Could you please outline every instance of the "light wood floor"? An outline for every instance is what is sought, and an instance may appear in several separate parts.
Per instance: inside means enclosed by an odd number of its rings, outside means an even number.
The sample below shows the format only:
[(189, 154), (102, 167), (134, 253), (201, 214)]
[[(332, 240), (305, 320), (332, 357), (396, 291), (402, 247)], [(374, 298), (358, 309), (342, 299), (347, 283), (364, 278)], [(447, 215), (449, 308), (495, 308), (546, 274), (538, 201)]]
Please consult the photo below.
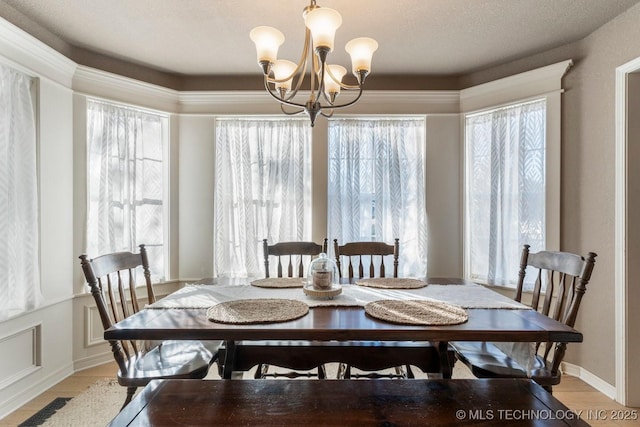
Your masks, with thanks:
[[(582, 381), (578, 378), (564, 375), (560, 385), (554, 388), (554, 395), (569, 408), (575, 411), (582, 411), (582, 418), (593, 426), (640, 426), (640, 409), (628, 408), (618, 404)], [(0, 421), (0, 427), (16, 426), (34, 414), (57, 397), (74, 397), (99, 380), (106, 378), (115, 378), (117, 367), (114, 362), (107, 364), (81, 371), (69, 377), (43, 393), (16, 411)], [(626, 416), (636, 418), (636, 420), (613, 420), (616, 416), (621, 417)]]

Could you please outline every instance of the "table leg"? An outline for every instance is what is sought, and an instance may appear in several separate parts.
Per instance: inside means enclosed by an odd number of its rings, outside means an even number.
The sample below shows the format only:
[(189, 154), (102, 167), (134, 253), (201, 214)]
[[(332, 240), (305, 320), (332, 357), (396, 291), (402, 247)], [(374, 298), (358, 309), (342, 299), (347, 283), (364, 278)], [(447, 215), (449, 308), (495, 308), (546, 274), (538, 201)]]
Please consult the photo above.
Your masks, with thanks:
[(229, 340), (225, 342), (225, 354), (222, 377), (224, 379), (231, 379), (233, 371), (234, 371), (235, 361), (236, 345), (235, 341)]
[(442, 378), (447, 379), (451, 379), (452, 375), (452, 367), (449, 359), (448, 352), (448, 341), (442, 341), (437, 343), (437, 347), (439, 355), (440, 361), (440, 371), (442, 375)]

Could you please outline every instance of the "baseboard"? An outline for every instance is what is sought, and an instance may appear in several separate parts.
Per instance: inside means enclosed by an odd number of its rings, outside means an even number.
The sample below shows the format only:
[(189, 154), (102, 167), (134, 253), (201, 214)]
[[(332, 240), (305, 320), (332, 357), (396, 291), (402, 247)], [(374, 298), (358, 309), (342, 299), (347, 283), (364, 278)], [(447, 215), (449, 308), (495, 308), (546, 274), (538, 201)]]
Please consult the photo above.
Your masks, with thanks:
[(577, 377), (611, 399), (615, 401), (617, 393), (616, 391), (616, 387), (608, 383), (584, 368), (567, 362), (562, 362), (561, 367), (562, 372), (568, 375)]
[(9, 399), (1, 404), (0, 405), (0, 420), (21, 407), (39, 395), (44, 391), (47, 390), (74, 373), (73, 365), (68, 364), (40, 379), (32, 384), (24, 390), (18, 392)]
[(73, 364), (74, 372), (77, 372), (94, 367), (113, 361), (113, 355), (110, 351), (108, 352), (102, 353), (94, 355), (77, 360), (75, 360)]

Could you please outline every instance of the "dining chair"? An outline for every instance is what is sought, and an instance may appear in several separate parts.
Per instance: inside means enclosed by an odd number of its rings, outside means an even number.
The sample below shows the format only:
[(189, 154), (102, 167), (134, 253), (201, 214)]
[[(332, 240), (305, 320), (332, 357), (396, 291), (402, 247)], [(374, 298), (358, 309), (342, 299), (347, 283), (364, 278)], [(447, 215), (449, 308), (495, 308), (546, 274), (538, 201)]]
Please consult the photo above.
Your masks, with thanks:
[[(572, 253), (553, 251), (542, 251), (530, 254), (530, 246), (525, 244), (522, 251), (515, 297), (516, 301), (524, 303), (543, 314), (570, 327), (574, 326), (580, 305), (590, 279), (597, 255), (590, 251), (586, 258)], [(548, 391), (552, 393), (552, 387), (560, 383), (561, 377), (560, 365), (564, 357), (567, 344), (562, 342), (535, 342), (535, 355), (528, 368), (522, 365), (522, 359), (519, 364), (515, 357), (507, 355), (493, 343), (481, 342), (450, 342), (457, 359), (466, 365), (477, 378), (525, 378), (529, 376)], [(529, 302), (524, 299), (528, 294), (529, 284), (533, 284)]]
[[(182, 340), (153, 342), (131, 341), (110, 341), (111, 350), (119, 368), (117, 376), (118, 383), (128, 389), (123, 408), (128, 405), (138, 387), (144, 386), (154, 379), (201, 379), (206, 376), (211, 365), (217, 358), (220, 341), (190, 341)], [(144, 298), (138, 296), (138, 292), (146, 294), (146, 302), (150, 304), (155, 302), (155, 296), (151, 280), (148, 257), (145, 245), (139, 245), (139, 253), (125, 252), (110, 253), (91, 259), (86, 255), (79, 256), (85, 277), (96, 304), (104, 330), (144, 308)], [(144, 281), (144, 288), (136, 286), (139, 281)]]
[[(326, 371), (324, 365), (314, 360), (314, 354), (322, 361), (323, 344), (298, 341), (243, 341), (236, 343), (235, 352), (236, 366), (246, 369), (253, 366), (258, 365), (255, 375), (256, 379), (272, 377), (285, 377), (289, 378), (310, 377), (326, 378)], [(263, 240), (263, 251), (265, 271), (265, 277), (270, 278), (270, 258), (277, 257), (277, 277), (284, 277), (283, 262), (286, 266), (286, 277), (305, 277), (305, 266), (309, 265), (311, 261), (321, 253), (326, 253), (329, 240), (325, 238), (322, 245), (311, 241), (301, 241), (279, 242), (269, 246), (267, 238)], [(291, 371), (285, 372), (275, 371), (269, 372), (271, 364)], [(317, 373), (309, 372), (317, 368)], [(222, 356), (226, 350), (222, 349)]]
[(368, 277), (376, 277), (376, 264), (378, 267), (378, 277), (386, 277), (385, 257), (389, 256), (393, 257), (393, 277), (397, 279), (398, 275), (399, 239), (395, 238), (393, 246), (384, 242), (365, 241), (344, 243), (344, 245), (339, 245), (337, 239), (334, 239), (334, 253), (340, 277), (343, 277), (341, 266), (344, 259), (348, 262), (347, 269), (349, 279), (354, 279), (354, 262), (357, 262), (358, 278), (364, 278), (364, 264), (368, 260)]
[[(356, 365), (348, 363), (340, 363), (337, 377), (346, 379), (353, 378), (415, 378), (410, 365), (421, 367), (422, 370), (432, 368), (421, 366), (426, 355), (427, 360), (432, 357), (436, 349), (431, 343), (425, 342), (349, 342), (350, 346), (370, 349), (366, 362), (358, 360)], [(392, 257), (392, 278), (398, 278), (399, 239), (395, 238), (394, 244), (372, 241), (349, 242), (341, 245), (334, 238), (334, 253), (340, 277), (344, 277), (341, 266), (346, 266), (348, 280), (367, 277), (387, 277), (385, 258)], [(395, 374), (385, 374), (371, 371), (380, 371), (389, 368), (394, 368)], [(352, 373), (352, 367), (369, 373)], [(368, 276), (365, 276), (365, 265), (366, 271)]]
[(270, 265), (269, 258), (273, 256), (277, 258), (277, 277), (283, 277), (282, 259), (284, 258), (287, 265), (287, 273), (286, 277), (294, 277), (294, 262), (296, 265), (296, 271), (297, 277), (304, 277), (304, 266), (309, 264), (312, 259), (322, 253), (327, 253), (328, 239), (325, 238), (322, 245), (312, 242), (307, 242), (303, 241), (297, 242), (279, 242), (269, 246), (267, 238), (263, 240), (263, 251), (265, 270), (265, 277), (270, 278)]

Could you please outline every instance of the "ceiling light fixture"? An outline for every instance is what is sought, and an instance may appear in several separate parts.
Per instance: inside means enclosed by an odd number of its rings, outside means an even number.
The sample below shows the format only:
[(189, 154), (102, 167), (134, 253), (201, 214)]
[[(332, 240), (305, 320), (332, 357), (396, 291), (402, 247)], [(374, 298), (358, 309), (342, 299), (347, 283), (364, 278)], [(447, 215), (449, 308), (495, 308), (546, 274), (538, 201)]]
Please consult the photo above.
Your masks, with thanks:
[[(342, 16), (333, 9), (317, 6), (315, 0), (311, 0), (303, 12), (306, 29), (304, 46), (300, 61), (296, 64), (290, 61), (277, 59), (278, 48), (284, 41), (284, 35), (274, 27), (261, 26), (254, 28), (250, 33), (250, 37), (256, 46), (258, 62), (263, 71), (265, 88), (272, 97), (279, 102), (283, 113), (291, 115), (307, 112), (313, 126), (318, 114), (327, 117), (331, 117), (335, 109), (347, 107), (358, 101), (362, 95), (364, 82), (371, 69), (371, 58), (378, 46), (376, 41), (367, 37), (355, 38), (346, 44), (345, 49), (351, 56), (352, 72), (358, 81), (356, 85), (343, 84), (342, 79), (347, 71), (343, 66), (326, 63), (328, 53), (333, 50), (335, 33), (342, 23)], [(310, 94), (308, 100), (304, 103), (295, 102), (294, 99), (302, 85), (310, 62)], [(356, 98), (342, 104), (337, 104), (336, 99), (341, 89), (358, 91)], [(285, 106), (295, 107), (295, 111), (286, 111)]]

